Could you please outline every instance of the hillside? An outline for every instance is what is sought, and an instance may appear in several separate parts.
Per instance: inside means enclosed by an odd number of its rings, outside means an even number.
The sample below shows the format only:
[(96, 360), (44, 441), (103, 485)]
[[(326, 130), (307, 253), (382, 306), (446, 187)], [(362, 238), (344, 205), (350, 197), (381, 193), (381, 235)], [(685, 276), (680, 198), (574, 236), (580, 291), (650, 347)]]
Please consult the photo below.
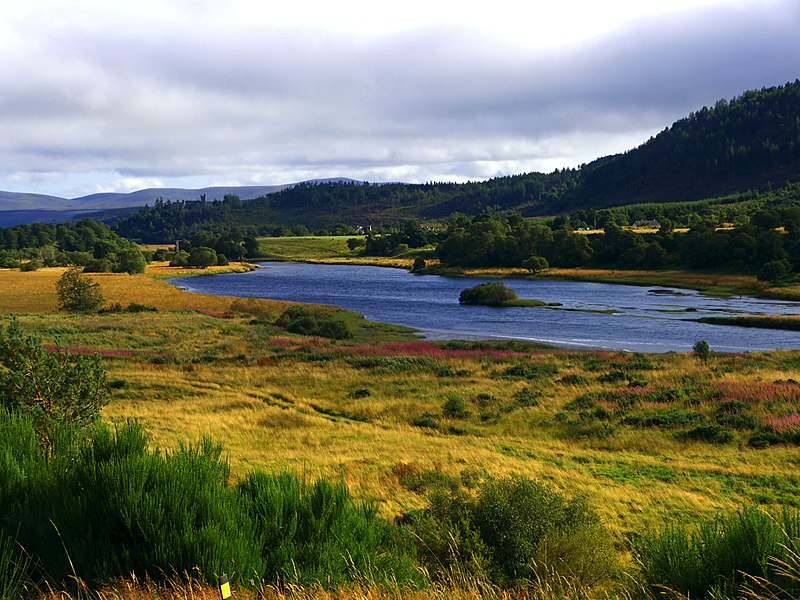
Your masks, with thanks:
[(231, 211), (200, 209), (204, 214), (169, 206), (126, 219), (119, 224), (120, 233), (146, 239), (163, 229), (170, 232), (164, 239), (190, 235), (197, 228), (245, 227), (262, 234), (279, 225), (332, 229), (341, 224), (397, 223), (410, 218), (442, 218), (455, 211), (473, 215), (488, 211), (511, 211), (530, 216), (561, 213), (639, 203), (682, 202), (745, 193), (751, 198), (763, 191), (780, 188), (788, 182), (800, 180), (800, 80), (782, 86), (747, 92), (729, 101), (722, 100), (687, 116), (638, 147), (622, 154), (600, 158), (577, 169), (557, 170), (549, 174), (530, 173), (470, 183), (378, 184), (311, 182), (297, 185), (254, 199)]
[[(101, 216), (105, 221), (120, 217), (114, 211), (123, 207), (152, 205), (159, 199), (168, 200), (158, 209), (121, 219), (120, 233), (152, 242), (191, 235), (198, 227), (216, 229), (240, 227), (264, 234), (280, 224), (332, 229), (340, 224), (392, 223), (412, 218), (430, 219), (444, 217), (455, 211), (473, 215), (488, 211), (514, 211), (529, 217), (639, 203), (681, 202), (779, 188), (791, 181), (800, 181), (800, 79), (786, 85), (746, 92), (730, 101), (723, 100), (688, 115), (638, 147), (619, 155), (603, 157), (578, 168), (500, 177), (481, 182), (408, 184), (402, 183), (370, 184), (347, 179), (328, 179), (276, 186), (217, 187), (200, 189), (154, 188), (126, 194), (98, 194), (70, 200), (16, 193), (0, 192), (0, 222), (5, 208), (7, 225), (37, 214), (24, 211), (47, 209), (64, 211), (64, 219), (71, 218), (77, 209), (86, 212), (112, 209)], [(175, 204), (206, 196), (209, 204), (231, 193), (247, 201), (229, 211), (194, 205), (177, 209)], [(59, 213), (44, 215), (52, 222)]]

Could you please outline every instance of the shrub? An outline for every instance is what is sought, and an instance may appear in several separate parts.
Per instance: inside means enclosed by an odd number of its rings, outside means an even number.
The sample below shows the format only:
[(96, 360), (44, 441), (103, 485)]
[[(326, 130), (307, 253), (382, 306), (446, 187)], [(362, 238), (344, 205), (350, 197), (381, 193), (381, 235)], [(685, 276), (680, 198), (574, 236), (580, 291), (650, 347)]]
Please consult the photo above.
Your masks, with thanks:
[(496, 584), (504, 585), (529, 582), (552, 574), (590, 586), (608, 581), (614, 564), (610, 539), (594, 513), (582, 500), (570, 499), (527, 478), (513, 477), (505, 479), (489, 479), (480, 486), (476, 499), (457, 491), (440, 491), (432, 497), (430, 507), (422, 511), (414, 521), (414, 533), (421, 539), (420, 556), (438, 570), (443, 565), (447, 571), (489, 578)]
[(512, 290), (506, 287), (504, 283), (500, 282), (492, 282), (478, 285), (464, 290), (460, 293), (459, 300), (460, 304), (477, 305), (500, 306), (507, 302), (517, 298), (517, 294)]
[[(89, 584), (121, 577), (150, 578), (159, 583), (184, 572), (213, 584), (218, 574), (226, 571), (236, 583), (257, 587), (262, 583), (295, 582), (336, 587), (355, 579), (406, 585), (419, 583), (419, 576), (412, 571), (410, 557), (400, 550), (394, 531), (377, 516), (373, 506), (352, 501), (344, 484), (321, 480), (309, 484), (290, 474), (272, 475), (256, 472), (237, 485), (231, 485), (228, 462), (220, 458), (221, 448), (208, 440), (168, 453), (148, 450), (148, 440), (139, 424), (128, 423), (113, 431), (99, 426), (88, 440), (63, 446), (48, 459), (38, 447), (31, 419), (0, 412), (0, 532), (18, 531), (18, 540), (48, 586), (76, 576)], [(6, 561), (0, 562), (0, 586), (8, 583)], [(0, 560), (10, 556), (0, 537)]]
[(693, 346), (693, 354), (699, 359), (703, 361), (707, 361), (710, 356), (710, 346), (706, 340), (698, 340)]
[(62, 274), (56, 282), (56, 290), (59, 309), (72, 312), (92, 312), (97, 310), (104, 304), (104, 299), (97, 283), (88, 277), (81, 277), (81, 268), (71, 268)]
[(717, 423), (704, 423), (684, 432), (680, 433), (680, 437), (698, 441), (703, 441), (721, 444), (728, 443), (733, 440), (733, 433), (725, 427)]
[(352, 333), (347, 325), (343, 320), (321, 311), (316, 311), (300, 306), (294, 306), (289, 308), (275, 321), (275, 325), (291, 332), (306, 335), (313, 335), (335, 339), (348, 339), (352, 337)]
[(463, 419), (468, 417), (469, 413), (465, 399), (461, 396), (455, 393), (449, 393), (442, 407), (442, 413), (444, 417), (455, 419)]
[(28, 261), (20, 263), (19, 267), (21, 272), (31, 272), (36, 271), (43, 266), (43, 261), (36, 259), (32, 259)]
[(747, 445), (753, 448), (760, 449), (775, 445), (782, 445), (788, 443), (787, 438), (782, 434), (770, 431), (761, 431), (750, 437)]

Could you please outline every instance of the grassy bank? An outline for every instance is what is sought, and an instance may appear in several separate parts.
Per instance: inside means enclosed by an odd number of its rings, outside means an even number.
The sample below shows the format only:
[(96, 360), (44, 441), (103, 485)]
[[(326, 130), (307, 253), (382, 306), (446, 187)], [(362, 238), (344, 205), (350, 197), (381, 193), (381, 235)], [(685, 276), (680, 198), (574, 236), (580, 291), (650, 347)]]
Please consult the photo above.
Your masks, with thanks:
[[(177, 273), (157, 263), (144, 276), (94, 275), (109, 302), (138, 302), (158, 308), (157, 312), (72, 315), (55, 312), (54, 283), (62, 270), (0, 271), (0, 311), (17, 315), (22, 327), (75, 352), (101, 355), (114, 391), (102, 415), (109, 424), (139, 418), (155, 447), (174, 450), (205, 435), (223, 443), (235, 481), (257, 469), (346, 482), (355, 498), (376, 501), (379, 516), (390, 518), (425, 507), (433, 490), (443, 487), (468, 493), (488, 478), (520, 474), (586, 500), (610, 531), (623, 558), (630, 540), (648, 528), (672, 522), (689, 523), (750, 504), (773, 510), (798, 506), (800, 484), (796, 438), (800, 391), (796, 383), (800, 352), (788, 351), (734, 355), (712, 353), (707, 359), (685, 354), (648, 355), (602, 351), (547, 350), (516, 343), (434, 343), (411, 340), (408, 334), (361, 321), (361, 333), (352, 340), (336, 341), (287, 333), (273, 322), (291, 303), (186, 293), (153, 276)], [(468, 588), (434, 595), (481, 596)]]

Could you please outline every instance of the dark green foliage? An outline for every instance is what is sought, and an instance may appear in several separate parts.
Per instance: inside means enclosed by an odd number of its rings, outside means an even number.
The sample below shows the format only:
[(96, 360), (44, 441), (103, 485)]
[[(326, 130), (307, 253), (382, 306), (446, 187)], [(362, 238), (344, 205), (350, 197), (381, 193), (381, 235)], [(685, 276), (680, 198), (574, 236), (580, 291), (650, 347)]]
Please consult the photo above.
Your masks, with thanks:
[(755, 434), (748, 439), (748, 446), (758, 449), (765, 448), (776, 445), (782, 445), (788, 443), (788, 440), (786, 436), (780, 433), (769, 431), (762, 431)]
[(144, 256), (137, 246), (131, 244), (117, 253), (117, 263), (114, 269), (117, 272), (125, 272), (129, 274), (140, 274), (145, 272), (146, 264), (146, 260)]
[(542, 392), (538, 390), (533, 390), (527, 387), (523, 387), (523, 388), (514, 393), (513, 397), (518, 407), (524, 407), (537, 406), (540, 404), (539, 399), (542, 395)]
[(205, 268), (217, 265), (218, 259), (216, 251), (211, 248), (202, 246), (192, 247), (187, 260), (186, 266), (194, 268)]
[(422, 415), (411, 420), (411, 425), (418, 427), (433, 429), (438, 429), (438, 421), (436, 415), (431, 414), (426, 412)]
[(36, 271), (43, 266), (42, 261), (36, 259), (32, 259), (25, 262), (23, 262), (19, 265), (20, 271), (25, 272), (31, 272)]
[(359, 577), (379, 581), (413, 581), (418, 578), (408, 557), (402, 555), (395, 544), (389, 524), (378, 518), (376, 508), (368, 503), (356, 504), (343, 483), (335, 484), (323, 479), (308, 484), (289, 474), (273, 475), (254, 473), (236, 486), (240, 503), (251, 519), (257, 533), (258, 547), (263, 558), (263, 569), (258, 575), (261, 579), (308, 584), (319, 583), (329, 587), (340, 586)]
[(710, 348), (708, 342), (705, 340), (698, 340), (693, 346), (693, 354), (699, 359), (703, 361), (707, 361), (710, 356)]
[[(419, 582), (408, 556), (399, 551), (388, 523), (378, 519), (373, 506), (353, 503), (344, 485), (321, 480), (312, 484), (299, 481), (295, 476), (255, 473), (239, 484), (231, 485), (228, 463), (220, 457), (220, 447), (206, 440), (170, 453), (148, 450), (148, 441), (140, 425), (130, 422), (114, 431), (101, 427), (83, 441), (66, 432), (55, 453), (48, 458), (38, 446), (32, 420), (0, 410), (0, 532), (18, 532), (17, 539), (35, 567), (28, 584), (42, 580), (56, 584), (75, 575), (90, 585), (119, 577), (148, 577), (159, 582), (185, 572), (211, 583), (224, 571), (239, 585), (257, 586), (262, 582), (295, 582), (332, 586), (363, 579), (405, 584)], [(0, 553), (11, 556), (1, 540)], [(0, 578), (6, 578), (1, 564)]]
[(779, 260), (775, 260), (765, 263), (759, 270), (757, 274), (758, 280), (772, 283), (776, 283), (787, 277), (792, 270), (792, 265), (787, 259), (783, 259)]
[(0, 405), (4, 409), (19, 412), (30, 416), (41, 444), (50, 453), (55, 448), (61, 428), (66, 424), (75, 429), (86, 429), (99, 418), (100, 410), (108, 401), (108, 391), (106, 373), (96, 356), (75, 356), (59, 350), (49, 351), (43, 347), (40, 338), (24, 335), (15, 319), (4, 329), (0, 327)]
[(438, 569), (488, 577), (500, 585), (521, 584), (554, 573), (588, 586), (607, 581), (610, 576), (614, 560), (610, 539), (592, 510), (581, 500), (568, 498), (526, 478), (514, 477), (505, 479), (489, 479), (481, 485), (475, 499), (455, 490), (439, 492), (432, 497), (430, 508), (424, 510), (414, 519), (414, 532), (421, 539), (420, 556)]
[(90, 278), (81, 276), (81, 268), (71, 268), (62, 274), (56, 282), (56, 292), (58, 300), (59, 309), (72, 312), (92, 312), (97, 310), (103, 305), (104, 301), (99, 285)]
[(552, 377), (558, 373), (558, 366), (547, 363), (520, 363), (507, 368), (504, 372), (505, 377), (532, 379), (534, 380)]
[(703, 423), (693, 428), (681, 433), (680, 437), (691, 440), (702, 441), (720, 444), (728, 443), (733, 440), (733, 433), (724, 426), (718, 423)]
[(780, 515), (771, 515), (754, 507), (747, 507), (734, 515), (717, 517), (714, 521), (702, 522), (696, 532), (684, 525), (674, 525), (657, 532), (649, 531), (634, 541), (634, 554), (641, 567), (643, 582), (656, 595), (665, 588), (692, 598), (736, 597), (742, 583), (747, 581), (746, 576), (762, 577), (781, 585), (788, 593), (787, 598), (796, 596), (800, 589), (800, 582), (781, 577), (769, 564), (769, 557), (785, 558), (790, 549), (795, 548), (800, 540), (800, 514), (785, 512)]
[(449, 393), (442, 407), (442, 412), (443, 416), (453, 419), (463, 419), (469, 417), (469, 411), (467, 407), (467, 404), (463, 397), (455, 393)]
[(275, 321), (275, 325), (291, 332), (306, 335), (313, 335), (335, 339), (348, 339), (352, 337), (352, 333), (347, 325), (342, 319), (338, 318), (327, 311), (316, 310), (300, 306), (294, 306), (289, 308)]
[(458, 302), (462, 304), (475, 305), (502, 306), (506, 302), (516, 299), (517, 295), (514, 291), (506, 287), (504, 283), (500, 282), (492, 282), (490, 283), (480, 284), (471, 288), (466, 289), (461, 291)]

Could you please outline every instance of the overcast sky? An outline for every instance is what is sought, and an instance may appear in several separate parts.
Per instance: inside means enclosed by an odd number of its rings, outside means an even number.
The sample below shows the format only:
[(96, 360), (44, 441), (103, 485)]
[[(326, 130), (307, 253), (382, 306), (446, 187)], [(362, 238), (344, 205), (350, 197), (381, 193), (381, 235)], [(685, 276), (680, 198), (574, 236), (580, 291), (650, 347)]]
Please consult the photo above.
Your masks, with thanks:
[(0, 189), (74, 197), (101, 191), (128, 191), (155, 186), (264, 185), (338, 176), (375, 181), (460, 181), (573, 166), (634, 147), (688, 113), (750, 89), (780, 85), (800, 77), (800, 2), (794, 0), (536, 0), (360, 2), (347, 0), (272, 2), (241, 0), (29, 0), (5, 4), (0, 19)]

